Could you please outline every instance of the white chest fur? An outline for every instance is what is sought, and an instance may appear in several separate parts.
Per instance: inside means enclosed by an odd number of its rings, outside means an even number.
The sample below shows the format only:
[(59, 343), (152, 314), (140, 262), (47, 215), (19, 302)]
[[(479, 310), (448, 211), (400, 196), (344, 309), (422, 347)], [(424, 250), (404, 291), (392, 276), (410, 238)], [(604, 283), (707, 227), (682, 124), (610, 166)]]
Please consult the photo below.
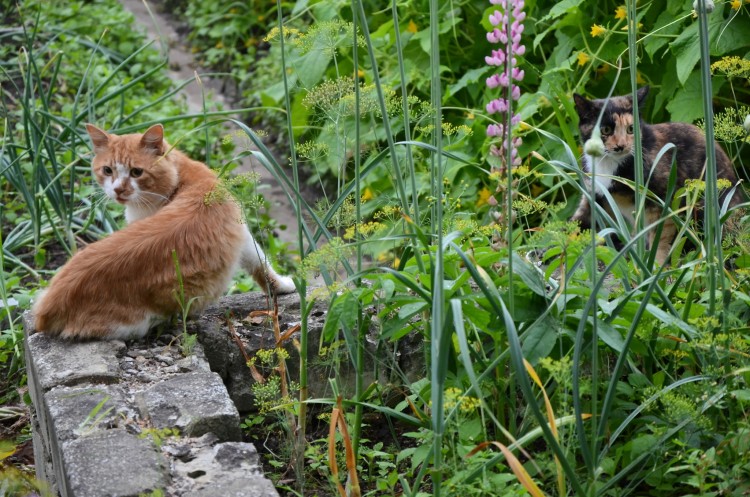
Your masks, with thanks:
[(595, 158), (589, 155), (585, 154), (583, 160), (584, 170), (591, 174), (593, 161), (596, 159), (595, 168), (597, 193), (602, 194), (604, 190), (608, 190), (612, 184), (613, 178), (620, 164), (620, 159), (609, 156), (605, 156), (600, 158)]

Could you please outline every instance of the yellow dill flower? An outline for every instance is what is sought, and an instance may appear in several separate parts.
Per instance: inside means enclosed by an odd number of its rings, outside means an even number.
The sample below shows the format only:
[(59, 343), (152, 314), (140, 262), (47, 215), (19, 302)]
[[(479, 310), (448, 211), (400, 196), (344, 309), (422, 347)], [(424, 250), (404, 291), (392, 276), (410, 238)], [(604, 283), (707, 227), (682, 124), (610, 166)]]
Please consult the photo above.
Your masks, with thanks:
[(589, 55), (585, 52), (582, 51), (578, 52), (577, 57), (578, 66), (581, 67), (588, 63), (590, 59)]
[(737, 56), (725, 56), (720, 60), (711, 65), (712, 72), (720, 72), (731, 78), (734, 77), (746, 77), (750, 75), (750, 60), (742, 59)]
[(414, 21), (412, 20), (410, 20), (407, 29), (407, 31), (411, 33), (417, 33), (418, 31), (418, 27)]
[(641, 72), (639, 71), (637, 71), (637, 76), (636, 80), (637, 84), (642, 85), (647, 83), (647, 82), (643, 77)]
[(591, 26), (591, 33), (590, 33), (592, 37), (597, 37), (606, 33), (607, 29), (602, 26), (595, 24)]
[(615, 12), (615, 19), (620, 20), (625, 20), (627, 17), (627, 11), (625, 6), (618, 6)]
[(732, 0), (730, 4), (732, 9), (735, 10), (739, 10), (742, 4), (742, 1), (740, 0)]

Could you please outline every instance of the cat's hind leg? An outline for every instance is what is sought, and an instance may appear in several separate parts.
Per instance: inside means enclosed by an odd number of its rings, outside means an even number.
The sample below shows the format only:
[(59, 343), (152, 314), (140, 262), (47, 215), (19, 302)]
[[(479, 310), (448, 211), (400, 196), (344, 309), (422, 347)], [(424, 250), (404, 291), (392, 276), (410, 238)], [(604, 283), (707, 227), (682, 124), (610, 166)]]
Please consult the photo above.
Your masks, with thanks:
[(245, 225), (245, 239), (241, 248), (240, 265), (261, 287), (266, 294), (283, 294), (292, 293), (297, 290), (291, 277), (279, 275), (271, 266), (266, 256), (261, 248), (256, 242)]

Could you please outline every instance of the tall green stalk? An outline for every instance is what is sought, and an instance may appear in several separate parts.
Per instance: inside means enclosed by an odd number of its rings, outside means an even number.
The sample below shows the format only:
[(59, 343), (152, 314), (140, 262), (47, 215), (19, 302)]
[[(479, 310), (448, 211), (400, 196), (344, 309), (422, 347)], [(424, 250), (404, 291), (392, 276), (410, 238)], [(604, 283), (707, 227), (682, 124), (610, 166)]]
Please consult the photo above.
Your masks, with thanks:
[[(356, 7), (356, 0), (352, 0), (353, 24), (352, 41), (355, 102), (355, 130), (353, 156), (354, 163), (355, 201), (355, 241), (357, 253), (357, 275), (362, 274), (362, 240), (360, 228), (362, 222), (361, 203), (360, 167), (361, 163), (359, 151), (360, 151), (361, 126), (360, 117), (360, 86), (358, 80), (359, 65), (358, 60), (358, 19)], [(364, 388), (365, 342), (367, 329), (363, 324), (362, 307), (358, 306), (356, 329), (356, 363), (355, 396), (358, 401), (355, 406), (355, 418), (352, 430), (352, 443), (355, 461), (358, 460), (364, 410), (363, 401)], [(356, 287), (361, 287), (361, 280), (358, 276), (354, 281)], [(389, 119), (385, 115), (383, 119)]]
[(433, 209), (432, 230), (435, 241), (435, 255), (433, 265), (431, 333), (431, 387), (433, 444), (433, 464), (432, 479), (434, 497), (440, 497), (442, 490), (441, 486), (443, 470), (442, 447), (445, 427), (444, 419), (443, 396), (446, 373), (444, 366), (446, 360), (447, 348), (443, 346), (449, 339), (445, 328), (444, 291), (443, 201), (442, 116), (442, 97), (440, 73), (439, 29), (440, 21), (438, 16), (439, 0), (429, 0), (431, 47), (430, 53), (431, 77), (431, 102), (435, 112), (434, 119), (434, 131), (432, 141), (435, 150), (431, 157), (432, 164), (431, 168), (432, 194), (435, 200)]
[[(308, 372), (307, 368), (308, 344), (308, 318), (310, 310), (306, 298), (306, 281), (303, 275), (295, 280), (299, 294), (301, 318), (300, 329), (299, 406), (299, 414), (294, 453), (294, 465), (298, 480), (297, 488), (304, 493), (305, 480), (304, 463), (304, 450), (306, 442), (306, 416), (308, 393)], [(286, 69), (283, 16), (281, 0), (277, 0), (277, 20), (280, 33), (281, 62), (285, 104), (287, 116), (287, 131), (289, 138), (289, 150), (295, 191), (300, 192), (299, 172), (293, 131), (292, 116), (292, 108)], [(298, 227), (298, 241), (300, 254), (304, 259), (304, 237), (302, 213), (302, 207), (299, 201), (294, 203)]]
[[(698, 0), (698, 16), (701, 59), (700, 65), (706, 141), (706, 158), (704, 224), (704, 236), (706, 252), (709, 304), (708, 315), (715, 316), (716, 304), (717, 274), (720, 270), (721, 262), (723, 258), (721, 243), (721, 230), (719, 216), (716, 161), (714, 139), (714, 122), (712, 100), (713, 96), (710, 63), (710, 42), (708, 30), (708, 13), (706, 7), (706, 0)], [(726, 325), (723, 311), (721, 316), (722, 326)], [(722, 289), (725, 286), (721, 277)]]
[[(637, 93), (637, 68), (638, 60), (636, 43), (637, 33), (637, 17), (636, 0), (627, 0), (628, 45), (629, 65), (629, 71), (631, 87), (633, 118), (633, 133), (635, 154), (634, 155), (635, 205), (638, 210), (635, 229), (636, 233), (642, 232), (644, 225), (644, 217), (643, 202), (644, 168), (641, 144), (641, 131), (639, 126), (640, 118), (640, 112)], [(645, 241), (644, 237), (638, 237), (636, 248), (637, 257), (642, 259), (645, 252)]]

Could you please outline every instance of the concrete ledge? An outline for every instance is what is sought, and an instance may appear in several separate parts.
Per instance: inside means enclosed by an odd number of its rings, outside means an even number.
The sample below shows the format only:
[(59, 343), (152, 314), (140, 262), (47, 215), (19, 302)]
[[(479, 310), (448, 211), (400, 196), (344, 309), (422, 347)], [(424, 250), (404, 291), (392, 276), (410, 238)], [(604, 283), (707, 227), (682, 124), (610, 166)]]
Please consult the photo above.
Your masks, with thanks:
[(194, 496), (279, 497), (272, 483), (263, 476), (255, 446), (241, 442), (240, 417), (219, 375), (212, 371), (199, 342), (185, 358), (179, 347), (179, 331), (154, 332), (144, 340), (126, 343), (119, 341), (68, 342), (35, 333), (28, 313), (25, 317), (25, 348), (29, 389), (33, 405), (32, 420), (34, 446), (38, 477), (47, 481), (52, 492), (64, 497), (138, 497), (159, 490), (166, 496)]

